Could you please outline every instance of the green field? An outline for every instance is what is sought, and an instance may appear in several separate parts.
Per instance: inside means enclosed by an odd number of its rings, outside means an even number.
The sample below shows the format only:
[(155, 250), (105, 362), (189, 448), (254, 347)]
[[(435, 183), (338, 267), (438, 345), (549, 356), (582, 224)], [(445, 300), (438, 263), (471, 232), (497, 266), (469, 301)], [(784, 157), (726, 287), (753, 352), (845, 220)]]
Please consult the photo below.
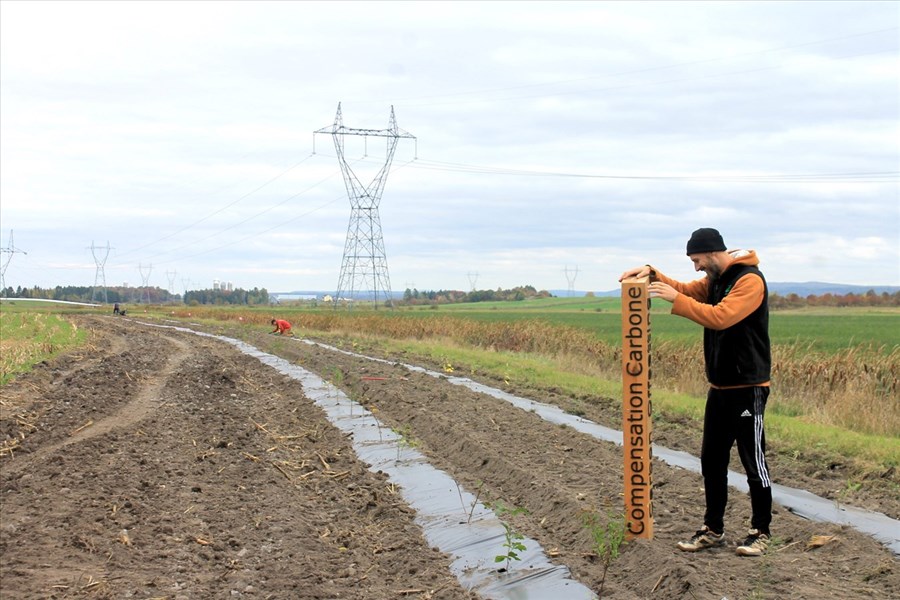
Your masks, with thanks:
[[(406, 353), (413, 362), (417, 356), (429, 361), (448, 362), (463, 369), (557, 390), (574, 397), (591, 393), (618, 398), (621, 384), (617, 350), (621, 343), (621, 304), (618, 298), (549, 298), (536, 300), (379, 309), (337, 310), (300, 304), (268, 307), (158, 306), (128, 306), (131, 315), (228, 324), (235, 332), (268, 330), (273, 315), (291, 320), (298, 334), (338, 342), (342, 340)], [(777, 389), (768, 412), (772, 437), (782, 448), (797, 451), (826, 444), (833, 455), (850, 455), (879, 466), (900, 465), (900, 407), (897, 403), (900, 369), (900, 308), (819, 308), (772, 312), (770, 330), (773, 342), (773, 386)], [(654, 356), (655, 408), (676, 418), (701, 419), (706, 386), (701, 349), (702, 329), (694, 323), (669, 314), (670, 304), (656, 300), (651, 310)], [(73, 339), (70, 334), (45, 343), (32, 334), (36, 329), (23, 315), (35, 315), (63, 332), (65, 313), (78, 309), (67, 307), (28, 309), (2, 304), (4, 339), (32, 340), (31, 350), (57, 352)], [(86, 310), (108, 315), (108, 307)], [(28, 366), (42, 359), (29, 357)], [(13, 354), (4, 347), (4, 360)]]
[(28, 371), (34, 365), (72, 347), (76, 347), (85, 342), (86, 332), (78, 329), (75, 325), (60, 315), (51, 313), (21, 310), (11, 310), (5, 303), (0, 311), (0, 385), (4, 384), (20, 374)]
[[(836, 308), (830, 309), (816, 308), (807, 310), (775, 311), (770, 314), (770, 334), (773, 344), (799, 344), (815, 351), (832, 352), (864, 344), (883, 349), (888, 353), (900, 344), (900, 309)], [(445, 316), (491, 322), (535, 319), (558, 325), (565, 325), (589, 331), (607, 344), (618, 345), (621, 341), (621, 302), (619, 298), (542, 298), (520, 302), (494, 302), (441, 305), (436, 310), (428, 307), (402, 308), (393, 312), (397, 315), (421, 317), (425, 315)], [(671, 304), (657, 299), (651, 303), (651, 320), (652, 334), (655, 341), (672, 341), (697, 342), (702, 334), (701, 328), (689, 320), (670, 314)]]

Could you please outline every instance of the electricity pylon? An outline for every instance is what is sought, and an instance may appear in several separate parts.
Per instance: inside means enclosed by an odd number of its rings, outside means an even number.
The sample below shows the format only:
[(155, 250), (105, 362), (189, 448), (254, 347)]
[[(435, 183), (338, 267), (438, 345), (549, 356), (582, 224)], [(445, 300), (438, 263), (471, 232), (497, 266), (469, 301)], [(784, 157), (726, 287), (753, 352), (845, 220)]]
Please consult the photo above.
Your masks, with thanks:
[(27, 254), (28, 253), (15, 247), (13, 241), (13, 231), (11, 228), (8, 242), (8, 246), (5, 248), (0, 248), (0, 255), (5, 254), (9, 254), (0, 267), (0, 293), (6, 289), (5, 274), (13, 255), (17, 253)]
[(169, 293), (174, 295), (175, 291), (175, 279), (177, 274), (177, 270), (169, 271), (167, 269), (166, 274), (168, 281), (168, 289)]
[(571, 297), (574, 292), (574, 288), (575, 280), (577, 276), (578, 272), (578, 268), (576, 264), (573, 271), (570, 276), (570, 271), (568, 266), (565, 267), (565, 274), (567, 279), (568, 285), (568, 296)]
[[(147, 272), (145, 276), (144, 271), (144, 266), (139, 263), (138, 268), (141, 276), (143, 289), (146, 294), (147, 300), (148, 305), (151, 301), (150, 294), (148, 284), (149, 278), (152, 271), (152, 262), (147, 268)], [(142, 292), (140, 300), (143, 301), (144, 292), (143, 294)]]
[[(89, 249), (90, 249), (96, 265), (95, 282), (92, 291), (91, 301), (94, 301), (98, 294), (98, 283), (102, 283), (103, 303), (108, 303), (108, 297), (105, 276), (105, 264), (111, 249), (108, 241), (106, 247), (96, 247), (93, 241)], [(101, 250), (105, 250), (101, 257), (97, 252)]]
[[(378, 210), (389, 170), (399, 139), (404, 138), (417, 139), (397, 126), (393, 105), (391, 109), (388, 129), (379, 130), (346, 128), (343, 124), (341, 106), (339, 102), (334, 123), (330, 126), (315, 131), (314, 133), (331, 133), (351, 205), (351, 212), (338, 284), (334, 300), (336, 308), (344, 295), (354, 301), (358, 292), (371, 292), (377, 310), (379, 293), (384, 295), (389, 305), (393, 307), (392, 296), (380, 217)], [(369, 136), (386, 138), (387, 148), (385, 163), (373, 180), (366, 187), (362, 184), (347, 162), (344, 152), (344, 138), (348, 135), (363, 136), (366, 140)]]
[(477, 280), (479, 275), (477, 272), (473, 273), (468, 271), (467, 275), (470, 285), (470, 291), (474, 292), (476, 289)]

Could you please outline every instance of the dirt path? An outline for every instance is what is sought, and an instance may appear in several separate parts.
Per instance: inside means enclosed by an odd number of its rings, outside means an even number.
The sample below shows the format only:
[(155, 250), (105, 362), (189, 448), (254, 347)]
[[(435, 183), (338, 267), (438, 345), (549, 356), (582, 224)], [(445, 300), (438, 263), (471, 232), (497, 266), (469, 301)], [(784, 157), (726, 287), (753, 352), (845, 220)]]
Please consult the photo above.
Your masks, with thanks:
[[(299, 385), (220, 341), (99, 317), (83, 324), (96, 330), (95, 352), (41, 367), (3, 390), (0, 412), (0, 440), (19, 439), (18, 445), (0, 455), (0, 559), (0, 595), (4, 598), (366, 598), (474, 598), (452, 576), (448, 557), (428, 546), (396, 489), (357, 460), (348, 441), (303, 394)], [(502, 401), (399, 367), (361, 359), (261, 334), (250, 341), (338, 384), (349, 396), (374, 411), (386, 426), (406, 431), (429, 461), (486, 501), (499, 501), (528, 510), (511, 521), (584, 584), (597, 590), (603, 575), (582, 520), (585, 514), (621, 509), (621, 448), (544, 421)], [(851, 529), (808, 522), (780, 509), (775, 516), (776, 548), (763, 559), (739, 558), (730, 548), (699, 555), (678, 553), (674, 542), (690, 534), (703, 517), (699, 475), (654, 463), (656, 539), (625, 545), (606, 578), (604, 598), (710, 598), (900, 598), (900, 566), (896, 558), (875, 540)], [(750, 502), (734, 492), (726, 519), (732, 544), (745, 531)], [(813, 535), (835, 536), (821, 548), (806, 550)]]

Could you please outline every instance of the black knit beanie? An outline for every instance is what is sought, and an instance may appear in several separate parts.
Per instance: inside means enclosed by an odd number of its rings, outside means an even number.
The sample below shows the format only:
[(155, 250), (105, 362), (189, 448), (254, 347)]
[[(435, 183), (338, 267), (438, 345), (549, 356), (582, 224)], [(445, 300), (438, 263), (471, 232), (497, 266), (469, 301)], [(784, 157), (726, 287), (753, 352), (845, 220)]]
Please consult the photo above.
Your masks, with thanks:
[(725, 251), (726, 247), (722, 237), (716, 229), (710, 228), (702, 228), (693, 232), (687, 244), (686, 250), (688, 255), (711, 252)]

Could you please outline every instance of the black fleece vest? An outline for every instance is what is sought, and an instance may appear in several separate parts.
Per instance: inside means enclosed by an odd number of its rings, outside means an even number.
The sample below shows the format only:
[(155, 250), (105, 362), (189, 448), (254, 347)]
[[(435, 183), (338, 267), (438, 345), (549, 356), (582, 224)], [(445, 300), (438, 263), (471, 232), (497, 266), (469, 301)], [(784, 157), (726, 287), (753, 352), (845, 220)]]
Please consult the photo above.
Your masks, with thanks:
[(739, 278), (748, 274), (754, 274), (762, 279), (764, 287), (764, 294), (761, 304), (754, 312), (738, 323), (724, 330), (704, 329), (704, 349), (707, 375), (709, 383), (718, 386), (758, 385), (769, 381), (771, 370), (771, 351), (768, 330), (768, 289), (763, 275), (756, 267), (741, 265), (727, 269), (718, 280), (710, 282), (708, 304), (716, 305), (725, 298)]

